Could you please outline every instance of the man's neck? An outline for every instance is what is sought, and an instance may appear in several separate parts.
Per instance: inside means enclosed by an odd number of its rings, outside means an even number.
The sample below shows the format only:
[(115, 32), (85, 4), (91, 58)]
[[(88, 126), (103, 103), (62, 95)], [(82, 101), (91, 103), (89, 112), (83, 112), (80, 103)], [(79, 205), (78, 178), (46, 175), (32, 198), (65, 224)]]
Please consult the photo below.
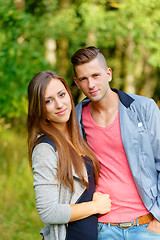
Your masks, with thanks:
[(118, 112), (119, 106), (119, 98), (118, 94), (112, 91), (112, 90), (108, 93), (107, 97), (98, 102), (91, 102), (90, 108), (90, 112), (92, 117), (96, 124), (102, 127), (105, 127), (111, 124), (114, 120)]

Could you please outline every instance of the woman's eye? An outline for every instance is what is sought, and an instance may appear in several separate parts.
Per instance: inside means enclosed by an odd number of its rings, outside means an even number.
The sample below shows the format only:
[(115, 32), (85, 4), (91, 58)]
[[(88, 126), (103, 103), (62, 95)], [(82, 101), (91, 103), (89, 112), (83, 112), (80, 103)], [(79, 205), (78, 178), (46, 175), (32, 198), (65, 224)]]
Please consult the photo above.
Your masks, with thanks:
[(51, 101), (53, 100), (49, 99), (44, 102), (47, 104), (53, 102)]
[(61, 93), (60, 96), (60, 97), (64, 97), (65, 95), (65, 93)]

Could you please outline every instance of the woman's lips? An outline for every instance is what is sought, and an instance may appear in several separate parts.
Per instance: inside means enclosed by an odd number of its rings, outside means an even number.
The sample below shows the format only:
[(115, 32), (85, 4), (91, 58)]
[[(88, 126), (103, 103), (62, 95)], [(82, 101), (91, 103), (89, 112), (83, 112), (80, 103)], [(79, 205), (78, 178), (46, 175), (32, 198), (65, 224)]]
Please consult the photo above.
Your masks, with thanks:
[(55, 114), (59, 115), (63, 115), (66, 111), (67, 109), (62, 110), (64, 111), (60, 111)]

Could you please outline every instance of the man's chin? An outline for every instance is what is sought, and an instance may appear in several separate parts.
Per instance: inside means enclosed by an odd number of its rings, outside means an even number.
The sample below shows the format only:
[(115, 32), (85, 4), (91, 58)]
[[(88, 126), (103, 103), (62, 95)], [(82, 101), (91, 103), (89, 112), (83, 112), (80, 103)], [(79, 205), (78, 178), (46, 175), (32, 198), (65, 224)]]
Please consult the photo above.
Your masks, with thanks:
[(98, 96), (90, 96), (89, 99), (93, 102), (98, 102), (102, 99)]

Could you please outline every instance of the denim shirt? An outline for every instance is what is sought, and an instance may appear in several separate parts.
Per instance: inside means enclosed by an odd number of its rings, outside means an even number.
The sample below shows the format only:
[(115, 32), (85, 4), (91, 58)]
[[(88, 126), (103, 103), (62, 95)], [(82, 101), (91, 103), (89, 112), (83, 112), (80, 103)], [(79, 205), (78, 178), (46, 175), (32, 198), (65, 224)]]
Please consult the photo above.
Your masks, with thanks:
[[(156, 219), (160, 221), (160, 111), (154, 100), (142, 96), (131, 94), (127, 94), (123, 92), (116, 89), (111, 89), (119, 94), (119, 108), (120, 122), (121, 136), (124, 148), (135, 183), (137, 187), (138, 192), (141, 197), (144, 204), (148, 210)], [(86, 98), (81, 102), (77, 105), (76, 110), (78, 120), (80, 128), (81, 134), (85, 137), (85, 133), (84, 128), (82, 122), (82, 107), (90, 102), (90, 100)]]

